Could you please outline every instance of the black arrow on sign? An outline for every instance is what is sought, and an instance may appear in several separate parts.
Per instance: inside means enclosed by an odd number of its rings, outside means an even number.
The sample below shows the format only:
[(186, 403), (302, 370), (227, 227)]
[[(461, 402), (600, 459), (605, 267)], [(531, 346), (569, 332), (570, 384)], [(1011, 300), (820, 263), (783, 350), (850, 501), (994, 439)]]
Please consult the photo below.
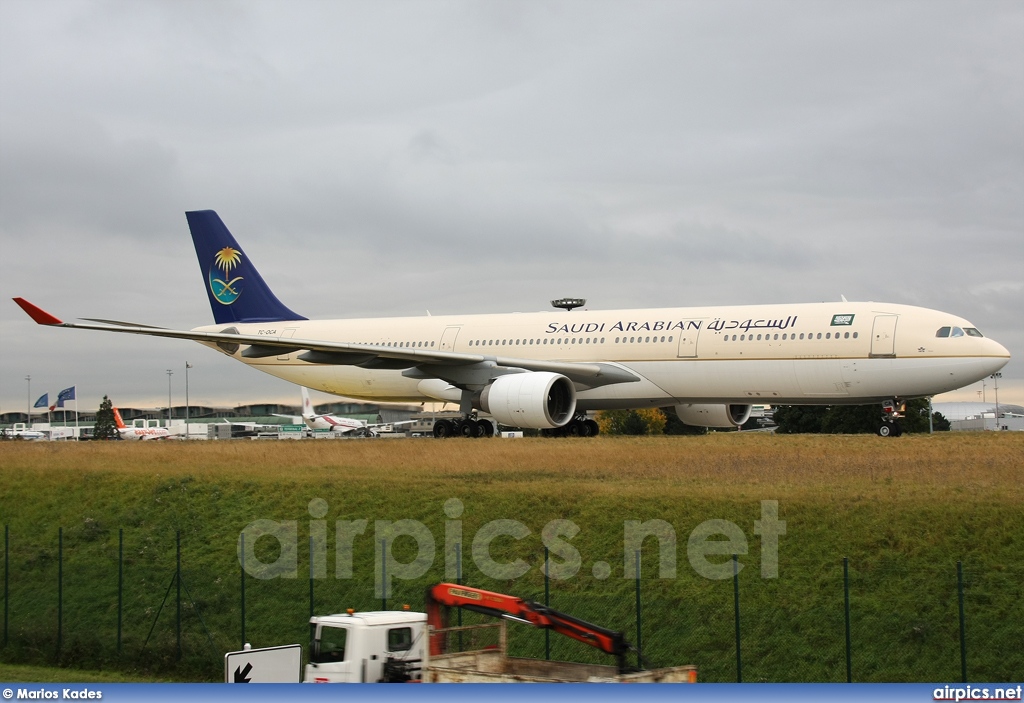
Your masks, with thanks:
[(244, 668), (238, 667), (234, 673), (234, 683), (249, 683), (251, 679), (247, 677), (252, 668), (252, 664), (247, 662)]

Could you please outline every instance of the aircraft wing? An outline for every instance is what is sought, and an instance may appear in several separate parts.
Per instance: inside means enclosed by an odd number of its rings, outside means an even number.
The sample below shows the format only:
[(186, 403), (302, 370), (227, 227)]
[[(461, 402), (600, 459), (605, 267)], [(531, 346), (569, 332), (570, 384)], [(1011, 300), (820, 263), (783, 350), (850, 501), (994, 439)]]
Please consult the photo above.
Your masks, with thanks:
[(239, 345), (250, 345), (240, 354), (247, 358), (260, 358), (301, 351), (297, 358), (310, 364), (349, 365), (379, 369), (406, 369), (404, 375), (414, 378), (439, 378), (458, 386), (479, 385), (491, 376), (512, 370), (553, 372), (566, 376), (581, 390), (619, 383), (638, 382), (641, 378), (630, 370), (618, 364), (603, 362), (566, 362), (419, 349), (390, 347), (293, 338), (284, 339), (235, 333), (229, 328), (220, 332), (178, 330), (110, 320), (96, 320), (101, 324), (65, 322), (22, 298), (13, 299), (38, 325), (94, 330), (189, 340), (218, 345), (227, 352)]

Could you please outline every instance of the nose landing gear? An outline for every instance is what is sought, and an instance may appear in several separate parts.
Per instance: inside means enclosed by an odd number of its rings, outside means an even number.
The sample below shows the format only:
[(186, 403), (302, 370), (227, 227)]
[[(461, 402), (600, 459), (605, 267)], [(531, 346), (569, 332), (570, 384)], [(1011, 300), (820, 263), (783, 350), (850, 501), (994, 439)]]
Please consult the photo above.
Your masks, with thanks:
[(882, 437), (898, 437), (902, 435), (903, 431), (898, 419), (902, 417), (905, 410), (905, 403), (897, 400), (890, 401), (885, 401), (882, 405), (882, 416), (880, 424), (876, 430), (878, 435)]

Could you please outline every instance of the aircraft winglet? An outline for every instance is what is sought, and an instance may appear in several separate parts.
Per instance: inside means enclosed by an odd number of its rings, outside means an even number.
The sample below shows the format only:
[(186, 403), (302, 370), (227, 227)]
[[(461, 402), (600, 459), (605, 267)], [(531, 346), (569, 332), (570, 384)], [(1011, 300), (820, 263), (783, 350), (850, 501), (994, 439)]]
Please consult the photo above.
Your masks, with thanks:
[(61, 320), (24, 299), (19, 297), (13, 299), (37, 324), (44, 325), (59, 325), (64, 323)]

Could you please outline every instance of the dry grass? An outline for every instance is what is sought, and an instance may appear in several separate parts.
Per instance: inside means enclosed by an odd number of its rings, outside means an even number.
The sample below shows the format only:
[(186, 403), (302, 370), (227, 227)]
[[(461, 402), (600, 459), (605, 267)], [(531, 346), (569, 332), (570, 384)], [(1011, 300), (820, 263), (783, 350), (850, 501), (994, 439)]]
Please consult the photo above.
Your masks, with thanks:
[(252, 441), (55, 444), (7, 443), (0, 445), (0, 459), (7, 477), (0, 473), (0, 485), (9, 480), (52, 481), (95, 474), (165, 478), (186, 477), (262, 483), (320, 483), (371, 486), (384, 481), (408, 489), (507, 485), (514, 492), (547, 491), (571, 485), (574, 492), (597, 497), (612, 495), (676, 494), (707, 499), (734, 499), (770, 488), (773, 497), (794, 500), (852, 495), (888, 500), (935, 500), (980, 501), (1014, 505), (1024, 503), (1024, 434), (962, 433), (884, 439), (871, 436), (781, 436), (724, 433), (692, 438), (601, 438), (597, 440), (431, 441)]

